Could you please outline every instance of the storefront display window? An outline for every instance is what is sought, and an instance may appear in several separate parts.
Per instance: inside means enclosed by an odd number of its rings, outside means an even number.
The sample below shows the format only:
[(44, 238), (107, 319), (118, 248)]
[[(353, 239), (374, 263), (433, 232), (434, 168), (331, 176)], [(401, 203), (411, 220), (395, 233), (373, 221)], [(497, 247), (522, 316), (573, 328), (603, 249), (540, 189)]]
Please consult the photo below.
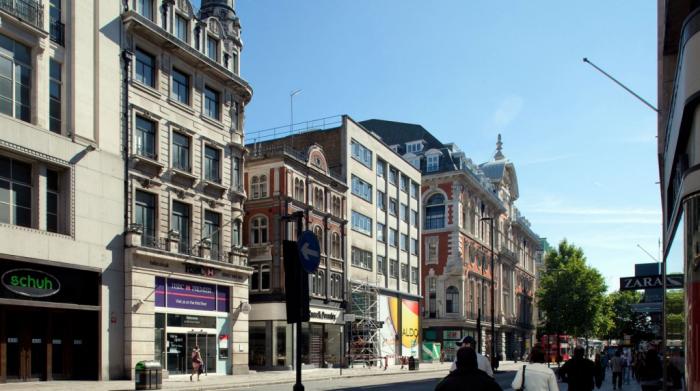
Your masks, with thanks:
[(253, 367), (264, 367), (268, 365), (266, 358), (267, 357), (266, 350), (266, 321), (249, 321), (249, 355), (250, 365)]
[(342, 326), (338, 325), (331, 325), (327, 324), (323, 326), (325, 327), (324, 349), (325, 363), (327, 367), (334, 367), (342, 364), (341, 348), (343, 340)]
[(273, 349), (274, 365), (280, 367), (291, 367), (293, 364), (293, 326), (285, 321), (273, 321)]

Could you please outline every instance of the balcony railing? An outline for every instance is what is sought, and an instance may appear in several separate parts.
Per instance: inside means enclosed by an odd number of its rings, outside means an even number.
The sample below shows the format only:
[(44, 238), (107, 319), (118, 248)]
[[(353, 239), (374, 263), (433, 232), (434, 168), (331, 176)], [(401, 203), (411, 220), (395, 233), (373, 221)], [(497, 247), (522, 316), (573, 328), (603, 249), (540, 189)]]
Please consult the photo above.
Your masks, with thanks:
[(18, 18), (19, 19), (28, 23), (39, 29), (43, 29), (43, 5), (40, 1), (30, 0), (0, 0), (0, 9)]

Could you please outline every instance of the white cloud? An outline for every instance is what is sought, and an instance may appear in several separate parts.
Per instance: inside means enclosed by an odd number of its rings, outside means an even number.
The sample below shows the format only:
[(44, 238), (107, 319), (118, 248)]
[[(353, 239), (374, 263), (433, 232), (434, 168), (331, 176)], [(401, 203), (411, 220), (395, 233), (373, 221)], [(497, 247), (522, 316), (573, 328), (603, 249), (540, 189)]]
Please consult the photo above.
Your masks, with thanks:
[(518, 115), (521, 111), (524, 103), (523, 98), (517, 95), (508, 95), (501, 101), (493, 114), (491, 118), (491, 126), (499, 131), (511, 123)]

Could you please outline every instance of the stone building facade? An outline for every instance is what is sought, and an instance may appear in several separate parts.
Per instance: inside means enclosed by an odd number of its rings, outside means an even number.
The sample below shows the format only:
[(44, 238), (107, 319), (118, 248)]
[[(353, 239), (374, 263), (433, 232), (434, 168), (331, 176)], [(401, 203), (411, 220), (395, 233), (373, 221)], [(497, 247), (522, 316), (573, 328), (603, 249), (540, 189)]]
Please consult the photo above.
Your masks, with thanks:
[(123, 374), (123, 293), (124, 171), (120, 128), (119, 87), (119, 47), (113, 40), (117, 35), (101, 34), (100, 29), (119, 15), (119, 6), (111, 2), (27, 1), (0, 3), (0, 201), (0, 382), (82, 379), (89, 380), (117, 378)]
[[(380, 120), (370, 120), (360, 123), (379, 136), (398, 153), (422, 172), (422, 250), (423, 342), (427, 351), (438, 352), (443, 348), (448, 358), (453, 358), (456, 347), (454, 342), (469, 334), (481, 342), (481, 350), (490, 353), (492, 344), (491, 325), (495, 321), (496, 339), (496, 351), (509, 360), (526, 352), (531, 346), (535, 338), (533, 317), (535, 278), (535, 260), (540, 239), (514, 205), (519, 193), (514, 165), (501, 152), (500, 135), (497, 152), (491, 161), (477, 166), (454, 144), (441, 142), (420, 125)], [(494, 286), (494, 320), (491, 316), (491, 286), (493, 280)], [(493, 254), (495, 268), (490, 267)]]
[(128, 152), (127, 161), (126, 195), (129, 227), (126, 235), (124, 325), (124, 361), (126, 376), (132, 376), (134, 365), (141, 360), (158, 360), (169, 374), (191, 373), (191, 350), (198, 345), (208, 373), (231, 374), (246, 373), (248, 369), (248, 284), (253, 271), (247, 264), (247, 250), (242, 244), (245, 193), (242, 172), (245, 150), (243, 143), (243, 112), (252, 95), (251, 87), (240, 77), (240, 24), (232, 1), (203, 0), (197, 14), (189, 1), (129, 0), (120, 14), (124, 63), (121, 88), (124, 138)]

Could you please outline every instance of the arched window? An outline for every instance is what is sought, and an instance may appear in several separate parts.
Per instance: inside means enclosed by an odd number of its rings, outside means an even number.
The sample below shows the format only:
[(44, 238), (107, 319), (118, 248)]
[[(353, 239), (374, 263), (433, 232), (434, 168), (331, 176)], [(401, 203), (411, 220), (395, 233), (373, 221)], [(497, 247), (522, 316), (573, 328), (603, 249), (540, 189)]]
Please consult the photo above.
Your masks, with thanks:
[(332, 199), (332, 214), (337, 217), (342, 217), (341, 212), (341, 202), (340, 197), (334, 196)]
[(324, 205), (324, 198), (323, 189), (319, 188), (316, 188), (314, 192), (315, 196), (314, 199), (314, 203), (316, 208), (323, 211), (325, 210)]
[(337, 232), (333, 232), (331, 240), (331, 257), (338, 259), (342, 258), (340, 257), (341, 249), (340, 236)]
[(323, 271), (319, 271), (318, 274), (318, 290), (317, 294), (322, 296), (325, 295), (325, 284), (326, 286), (325, 274)]
[(454, 286), (449, 286), (446, 290), (446, 313), (457, 313), (459, 304), (459, 293), (458, 289)]
[(251, 228), (251, 244), (260, 244), (267, 243), (268, 240), (267, 219), (265, 216), (260, 216), (252, 219)]
[(240, 246), (242, 245), (241, 234), (241, 221), (237, 219), (234, 221), (232, 225), (232, 242), (233, 246)]
[(317, 225), (313, 228), (313, 232), (317, 239), (318, 240), (321, 252), (324, 252), (324, 244), (323, 229), (318, 225)]
[(441, 194), (435, 194), (430, 197), (426, 203), (425, 208), (425, 229), (436, 229), (443, 228), (445, 224), (444, 220), (445, 218), (445, 197)]

